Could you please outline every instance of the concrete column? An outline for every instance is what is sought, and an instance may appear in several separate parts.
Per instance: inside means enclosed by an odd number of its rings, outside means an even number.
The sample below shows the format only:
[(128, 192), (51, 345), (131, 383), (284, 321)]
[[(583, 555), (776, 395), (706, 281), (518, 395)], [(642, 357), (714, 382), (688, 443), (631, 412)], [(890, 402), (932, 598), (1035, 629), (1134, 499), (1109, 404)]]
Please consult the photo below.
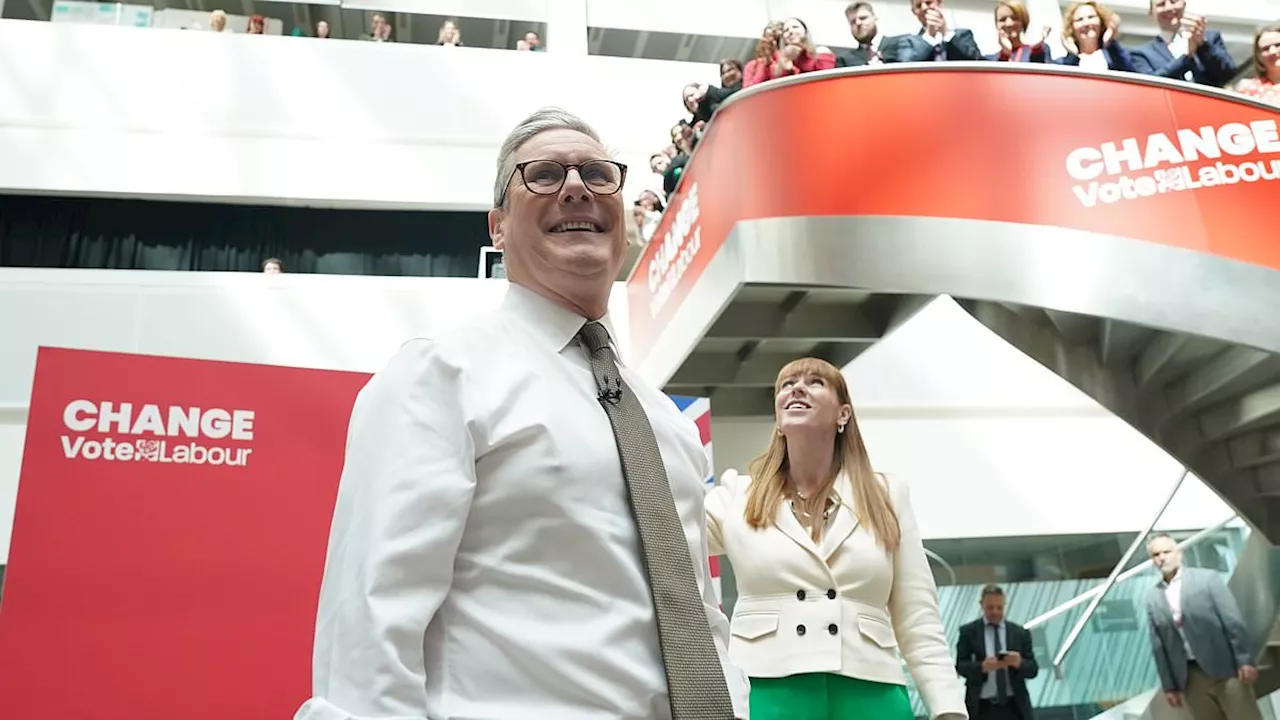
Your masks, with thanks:
[(587, 0), (547, 0), (547, 9), (546, 52), (561, 55), (573, 55), (584, 56), (588, 55)]

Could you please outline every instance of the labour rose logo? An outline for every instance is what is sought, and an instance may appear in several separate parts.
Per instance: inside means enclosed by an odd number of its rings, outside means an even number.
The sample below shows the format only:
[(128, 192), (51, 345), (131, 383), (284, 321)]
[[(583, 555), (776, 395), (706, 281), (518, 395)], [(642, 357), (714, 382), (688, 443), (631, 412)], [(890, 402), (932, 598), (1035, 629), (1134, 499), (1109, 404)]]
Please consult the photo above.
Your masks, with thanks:
[(139, 460), (146, 460), (154, 462), (159, 461), (161, 445), (160, 440), (138, 440), (135, 444), (137, 454), (136, 457)]

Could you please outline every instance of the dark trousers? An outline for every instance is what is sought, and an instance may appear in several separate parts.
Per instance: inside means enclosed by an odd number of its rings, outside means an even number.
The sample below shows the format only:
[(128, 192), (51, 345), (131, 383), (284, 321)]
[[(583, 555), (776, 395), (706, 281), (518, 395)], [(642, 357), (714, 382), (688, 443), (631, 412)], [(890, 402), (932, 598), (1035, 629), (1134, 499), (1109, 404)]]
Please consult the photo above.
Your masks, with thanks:
[(980, 700), (977, 718), (971, 718), (971, 720), (1032, 720), (1022, 718), (1017, 706), (1010, 701), (1002, 704), (996, 704), (986, 700)]

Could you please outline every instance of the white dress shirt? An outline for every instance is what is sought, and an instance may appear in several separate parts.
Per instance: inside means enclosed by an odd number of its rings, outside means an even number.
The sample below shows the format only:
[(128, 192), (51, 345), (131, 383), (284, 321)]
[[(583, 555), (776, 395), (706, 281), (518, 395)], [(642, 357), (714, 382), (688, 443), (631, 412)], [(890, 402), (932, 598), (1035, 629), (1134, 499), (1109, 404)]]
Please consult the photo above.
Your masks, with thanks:
[(1078, 55), (1079, 59), (1079, 68), (1086, 70), (1097, 72), (1105, 72), (1110, 70), (1108, 56), (1104, 48), (1100, 48), (1095, 51)]
[(1180, 567), (1166, 584), (1164, 591), (1176, 627), (1183, 644), (1188, 660), (1193, 661), (1195, 657), (1187, 640), (1182, 628), (1182, 570)]
[[(1176, 60), (1189, 54), (1189, 41), (1187, 35), (1178, 30), (1172, 32), (1161, 30), (1160, 35), (1161, 39), (1165, 42), (1172, 57)], [(1189, 82), (1194, 82), (1194, 77), (1193, 72), (1189, 71), (1184, 73), (1183, 79)]]
[[(362, 391), (355, 403), (321, 590), (313, 662), (313, 697), (298, 711), (297, 720), (530, 720), (609, 720), (670, 718), (666, 681), (649, 589), (611, 425), (601, 406), (585, 352), (574, 337), (586, 320), (517, 285), (511, 285), (500, 310), (439, 339), (410, 341)], [(748, 718), (747, 676), (725, 662), (729, 626), (710, 585), (704, 507), (708, 461), (695, 427), (666, 396), (624, 367), (621, 372), (653, 424), (737, 716)]]

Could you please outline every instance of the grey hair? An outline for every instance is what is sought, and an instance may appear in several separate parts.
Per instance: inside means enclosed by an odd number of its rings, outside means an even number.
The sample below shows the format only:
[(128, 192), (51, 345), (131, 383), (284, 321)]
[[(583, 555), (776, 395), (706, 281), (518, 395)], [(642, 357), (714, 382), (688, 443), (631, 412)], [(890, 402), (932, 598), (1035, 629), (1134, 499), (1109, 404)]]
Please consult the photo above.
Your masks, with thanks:
[(497, 175), (494, 182), (493, 205), (497, 209), (504, 200), (504, 192), (515, 170), (515, 156), (519, 149), (535, 136), (547, 131), (565, 129), (582, 133), (599, 143), (600, 139), (594, 128), (577, 116), (565, 110), (554, 107), (545, 107), (536, 111), (517, 125), (505, 139), (500, 149), (497, 162)]

